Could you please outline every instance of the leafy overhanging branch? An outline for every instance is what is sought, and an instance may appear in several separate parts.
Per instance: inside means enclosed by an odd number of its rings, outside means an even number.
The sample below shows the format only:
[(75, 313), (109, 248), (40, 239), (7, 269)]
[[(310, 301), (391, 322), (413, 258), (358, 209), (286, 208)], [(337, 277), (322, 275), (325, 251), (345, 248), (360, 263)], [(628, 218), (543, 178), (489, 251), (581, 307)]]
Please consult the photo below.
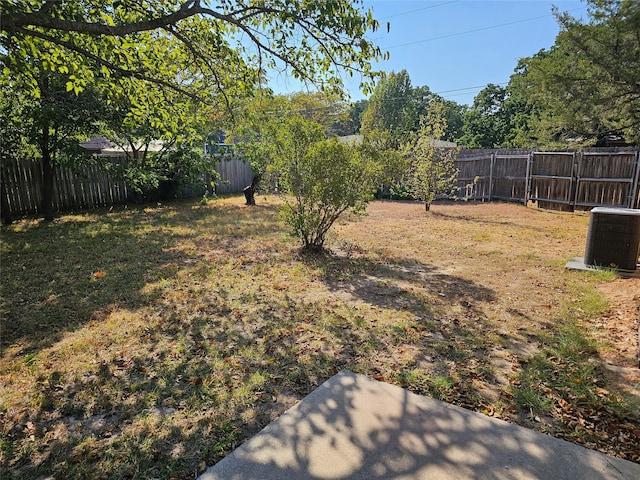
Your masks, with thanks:
[(138, 70), (132, 70), (123, 68), (97, 55), (90, 52), (86, 49), (78, 46), (70, 42), (50, 36), (41, 32), (32, 30), (28, 32), (22, 32), (40, 39), (54, 43), (78, 54), (94, 62), (100, 66), (104, 66), (113, 71), (119, 73), (124, 76), (146, 81), (174, 90), (195, 100), (199, 98), (197, 94), (187, 90), (174, 83), (166, 81), (157, 77), (149, 76), (148, 71)]
[(213, 16), (222, 16), (218, 13), (202, 6), (200, 0), (192, 0), (181, 4), (178, 10), (167, 15), (151, 18), (145, 21), (127, 23), (119, 25), (108, 25), (92, 22), (72, 21), (54, 17), (51, 12), (54, 1), (46, 1), (40, 10), (29, 12), (4, 13), (2, 30), (11, 33), (29, 27), (38, 27), (69, 32), (79, 32), (93, 35), (124, 36), (134, 33), (153, 30), (168, 26), (195, 15), (207, 13)]
[[(381, 50), (365, 40), (364, 35), (368, 29), (376, 30), (377, 24), (369, 12), (363, 14), (348, 2), (322, 1), (300, 4), (283, 1), (275, 1), (268, 5), (247, 4), (243, 1), (224, 1), (219, 3), (220, 12), (198, 0), (181, 2), (164, 1), (148, 4), (128, 2), (129, 16), (118, 15), (114, 2), (105, 2), (114, 12), (112, 16), (102, 17), (103, 22), (63, 18), (62, 8), (53, 1), (45, 1), (38, 10), (27, 11), (26, 2), (3, 8), (0, 29), (8, 37), (19, 35), (39, 38), (80, 55), (115, 72), (161, 85), (186, 93), (185, 89), (166, 81), (151, 72), (116, 64), (100, 54), (79, 46), (79, 42), (70, 42), (68, 36), (122, 38), (143, 32), (162, 30), (171, 35), (191, 52), (196, 62), (206, 64), (211, 57), (196, 44), (190, 35), (182, 34), (174, 27), (190, 19), (207, 23), (214, 29), (220, 28), (225, 32), (243, 32), (258, 50), (259, 72), (263, 67), (263, 54), (282, 62), (301, 80), (317, 83), (322, 74), (332, 73), (330, 65), (371, 78), (373, 74), (369, 61), (382, 55)], [(310, 39), (316, 46), (305, 50), (299, 48), (300, 37)], [(213, 76), (217, 89), (221, 91), (219, 79)]]

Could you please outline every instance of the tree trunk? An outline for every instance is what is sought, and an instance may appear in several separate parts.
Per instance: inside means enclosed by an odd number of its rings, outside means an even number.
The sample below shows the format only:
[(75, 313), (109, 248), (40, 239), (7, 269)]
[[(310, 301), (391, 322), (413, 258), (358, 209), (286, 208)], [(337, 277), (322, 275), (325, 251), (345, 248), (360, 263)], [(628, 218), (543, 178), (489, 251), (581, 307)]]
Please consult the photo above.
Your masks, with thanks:
[(53, 214), (53, 165), (51, 153), (49, 146), (49, 127), (46, 123), (42, 128), (41, 148), (42, 160), (42, 195), (41, 212), (45, 221), (52, 221), (54, 217)]
[(11, 224), (13, 219), (12, 218), (8, 203), (6, 187), (4, 179), (6, 178), (6, 174), (3, 170), (2, 175), (4, 178), (0, 178), (0, 215), (2, 222), (2, 224), (7, 225)]
[(255, 200), (254, 196), (255, 192), (255, 190), (251, 185), (244, 188), (243, 191), (246, 201), (246, 205), (255, 205)]
[[(41, 203), (40, 207), (41, 213), (45, 221), (53, 221), (53, 164), (50, 129), (50, 119), (44, 114), (41, 119), (40, 128), (41, 128), (40, 147), (42, 162), (42, 178)], [(44, 107), (45, 113), (50, 102), (49, 78), (46, 74), (38, 80), (41, 97), (41, 105)]]
[(427, 212), (430, 211), (430, 204), (429, 202), (425, 202), (425, 209)]
[(259, 184), (261, 179), (261, 175), (255, 175), (252, 180), (251, 184), (243, 189), (243, 192), (245, 196), (246, 201), (246, 205), (256, 205), (254, 196)]

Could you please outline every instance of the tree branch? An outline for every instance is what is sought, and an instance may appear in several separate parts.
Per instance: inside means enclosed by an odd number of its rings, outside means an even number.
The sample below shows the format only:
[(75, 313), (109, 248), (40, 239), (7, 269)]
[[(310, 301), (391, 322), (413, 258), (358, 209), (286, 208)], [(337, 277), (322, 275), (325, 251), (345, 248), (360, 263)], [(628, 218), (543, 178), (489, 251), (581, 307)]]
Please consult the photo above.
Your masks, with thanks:
[(56, 44), (62, 47), (75, 52), (93, 61), (125, 76), (135, 78), (169, 88), (194, 100), (198, 100), (198, 96), (194, 93), (188, 91), (170, 82), (150, 76), (139, 70), (129, 70), (121, 67), (70, 42), (55, 38), (40, 32), (32, 30), (20, 29), (19, 32), (39, 38)]
[[(210, 12), (215, 13), (209, 9), (201, 6), (199, 0), (189, 0), (181, 5), (179, 9), (171, 14), (150, 19), (145, 21), (122, 24), (113, 26), (97, 23), (70, 21), (56, 18), (48, 14), (53, 2), (46, 2), (40, 10), (30, 13), (14, 13), (5, 15), (0, 30), (10, 32), (23, 30), (27, 27), (38, 27), (62, 31), (84, 33), (93, 35), (122, 36), (140, 32), (153, 30), (170, 25), (200, 13)], [(32, 32), (28, 28), (26, 32)]]
[(226, 93), (221, 80), (213, 67), (208, 63), (212, 60), (208, 58), (196, 50), (195, 46), (180, 32), (178, 32), (173, 26), (169, 26), (165, 29), (172, 34), (189, 49), (194, 56), (195, 59), (200, 59), (204, 61), (210, 73), (216, 81), (217, 87), (224, 99), (225, 104), (228, 110), (231, 111), (231, 103), (227, 94)]

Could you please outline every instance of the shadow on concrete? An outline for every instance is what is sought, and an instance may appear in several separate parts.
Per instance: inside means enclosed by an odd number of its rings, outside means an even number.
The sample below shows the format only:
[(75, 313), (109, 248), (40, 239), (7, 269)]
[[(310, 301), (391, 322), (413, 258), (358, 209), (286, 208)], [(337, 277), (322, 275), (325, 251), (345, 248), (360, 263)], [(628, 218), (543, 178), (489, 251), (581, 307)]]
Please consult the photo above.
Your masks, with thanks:
[(492, 418), (408, 392), (396, 386), (378, 382), (350, 372), (343, 372), (334, 376), (309, 395), (304, 400), (201, 476), (199, 480), (236, 479), (250, 480), (281, 479), (446, 479), (483, 478), (516, 479), (599, 479), (603, 478), (624, 479), (640, 478), (640, 465), (592, 451), (576, 445)]

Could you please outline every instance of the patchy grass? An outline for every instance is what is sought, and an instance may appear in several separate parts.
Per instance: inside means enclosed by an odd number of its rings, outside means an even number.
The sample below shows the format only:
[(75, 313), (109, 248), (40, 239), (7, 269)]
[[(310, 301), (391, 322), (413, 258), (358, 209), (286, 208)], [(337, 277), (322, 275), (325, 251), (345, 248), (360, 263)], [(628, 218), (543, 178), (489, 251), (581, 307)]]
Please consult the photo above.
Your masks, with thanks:
[(537, 353), (525, 359), (512, 388), (514, 399), (519, 406), (529, 410), (531, 420), (544, 423), (547, 431), (559, 437), (614, 455), (624, 452), (627, 458), (638, 461), (638, 448), (640, 437), (638, 426), (638, 410), (640, 403), (637, 398), (623, 398), (620, 394), (607, 388), (602, 364), (595, 360), (601, 347), (594, 337), (585, 333), (585, 325), (605, 312), (607, 303), (598, 292), (582, 287), (584, 291), (580, 301), (571, 303), (557, 329), (545, 339), (544, 347)]
[(183, 202), (155, 207), (66, 215), (49, 224), (26, 220), (2, 229), (2, 343), (0, 407), (0, 458), (3, 478), (150, 478), (191, 477), (214, 463), (339, 370), (348, 369), (481, 412), (542, 430), (637, 462), (638, 411), (631, 397), (619, 391), (615, 377), (601, 375), (599, 333), (589, 326), (609, 306), (595, 287), (616, 280), (612, 277), (564, 271), (563, 260), (582, 251), (589, 217), (502, 204), (434, 206), (430, 214), (418, 203), (374, 202), (367, 217), (339, 223), (329, 242), (332, 253), (304, 256), (278, 219), (276, 198), (262, 196), (257, 207), (246, 207), (239, 196), (207, 202)]

